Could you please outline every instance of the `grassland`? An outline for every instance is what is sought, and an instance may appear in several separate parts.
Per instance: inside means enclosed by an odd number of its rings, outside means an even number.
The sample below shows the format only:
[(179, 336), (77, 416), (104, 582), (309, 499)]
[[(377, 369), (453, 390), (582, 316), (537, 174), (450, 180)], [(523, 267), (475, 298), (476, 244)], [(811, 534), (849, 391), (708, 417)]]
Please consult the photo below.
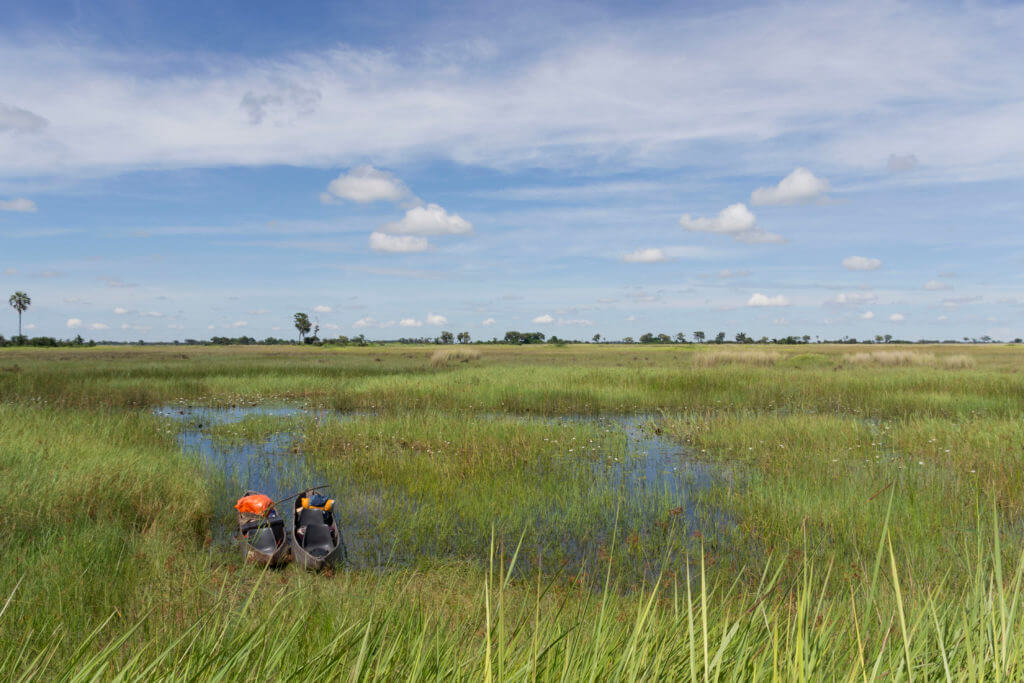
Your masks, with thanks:
[[(1024, 523), (1024, 349), (1004, 346), (876, 348), (814, 345), (794, 348), (560, 346), (472, 348), (476, 354), (438, 356), (436, 347), (264, 348), (0, 349), (0, 505), (6, 551), (0, 563), (0, 665), (16, 677), (283, 677), (571, 679), (585, 678), (1019, 678), (1024, 672)], [(175, 426), (153, 413), (165, 405), (230, 405), (280, 402), (358, 414), (350, 420), (252, 420), (211, 434), (220, 441), (252, 440), (286, 428), (301, 435), (297, 450), (331, 480), (347, 514), (360, 519), (394, 564), (341, 569), (329, 577), (289, 570), (263, 574), (243, 567), (212, 538), (230, 508), (230, 483), (179, 452)], [(609, 455), (622, 449), (622, 435), (595, 422), (560, 422), (538, 417), (647, 414), (649, 429), (686, 447), (689, 459), (722, 474), (710, 484), (676, 493), (608, 487), (600, 477)], [(697, 533), (672, 512), (682, 506), (726, 516), (730, 524)], [(588, 539), (580, 548), (559, 547), (559, 539)]]

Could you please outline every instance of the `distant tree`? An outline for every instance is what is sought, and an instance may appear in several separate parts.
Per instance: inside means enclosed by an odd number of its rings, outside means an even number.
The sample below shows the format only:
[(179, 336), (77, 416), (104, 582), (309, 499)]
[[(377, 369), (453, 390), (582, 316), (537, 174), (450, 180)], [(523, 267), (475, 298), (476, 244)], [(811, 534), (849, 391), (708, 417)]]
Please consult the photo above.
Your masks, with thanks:
[(442, 331), (441, 335), (437, 338), (436, 343), (443, 344), (453, 344), (455, 338), (452, 332), (448, 331)]
[(1023, 339), (1019, 337), (1013, 340), (1013, 342), (1017, 344), (1024, 343), (1024, 339)]
[(805, 344), (809, 343), (811, 336), (806, 334), (801, 336), (801, 338), (804, 344)]
[(23, 341), (22, 328), (22, 314), (28, 309), (31, 304), (31, 299), (25, 292), (17, 291), (9, 297), (9, 305), (17, 311), (19, 320), (19, 331), (18, 335), (20, 340)]
[(601, 335), (599, 334), (595, 334), (592, 338), (593, 343), (599, 343), (601, 339)]
[(79, 334), (74, 339), (72, 343), (77, 346), (79, 346), (83, 345), (85, 341), (83, 337)]
[(988, 335), (984, 335), (980, 338), (983, 343), (989, 343), (992, 341), (992, 337)]
[(294, 325), (299, 332), (300, 342), (304, 342), (307, 334), (311, 331), (312, 327), (308, 314), (303, 312), (294, 313)]
[(715, 339), (715, 343), (720, 344), (724, 343), (726, 337), (726, 333), (724, 332), (720, 332), (716, 335)]
[(672, 339), (668, 334), (663, 333), (659, 333), (657, 337), (659, 343), (671, 343)]
[(643, 334), (639, 337), (639, 343), (644, 344), (654, 343), (657, 339), (653, 333), (648, 332)]
[(626, 344), (630, 344), (634, 343), (634, 338), (630, 336), (628, 336), (623, 338), (622, 342)]
[(705, 339), (705, 333), (702, 331), (694, 331), (693, 335), (696, 342), (699, 343), (703, 343)]
[(754, 341), (748, 337), (745, 332), (738, 332), (735, 336), (735, 341), (742, 344)]
[(684, 333), (680, 332), (676, 334), (675, 339), (676, 342), (681, 344), (686, 343), (686, 336)]
[(891, 334), (885, 334), (883, 338), (885, 343), (887, 343), (887, 344), (891, 342), (893, 338)]
[(468, 332), (465, 331), (458, 333), (457, 337), (459, 344), (466, 344), (470, 343), (471, 338)]

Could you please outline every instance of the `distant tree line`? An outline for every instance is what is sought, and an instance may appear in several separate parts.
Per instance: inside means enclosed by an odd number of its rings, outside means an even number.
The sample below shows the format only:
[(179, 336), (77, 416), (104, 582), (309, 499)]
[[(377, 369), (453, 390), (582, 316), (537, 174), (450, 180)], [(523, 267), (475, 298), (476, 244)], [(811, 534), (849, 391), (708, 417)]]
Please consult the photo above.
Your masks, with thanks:
[[(319, 339), (320, 326), (304, 312), (296, 312), (292, 318), (298, 334), (298, 341), (268, 337), (260, 341), (250, 336), (233, 337), (213, 336), (209, 341), (190, 339), (183, 341), (187, 345), (293, 345), (298, 344), (315, 345), (366, 346), (372, 343), (431, 344), (445, 345), (473, 343), (469, 332), (442, 331), (438, 337), (405, 337), (392, 341), (370, 342), (363, 334), (350, 338), (341, 334), (335, 338)], [(737, 332), (731, 341), (723, 330), (709, 340), (704, 330), (692, 331), (692, 342), (687, 339), (686, 333), (678, 332), (674, 334), (645, 332), (636, 339), (628, 335), (620, 340), (610, 340), (594, 333), (590, 343), (649, 344), (772, 344), (791, 345), (811, 343), (811, 336), (806, 334), (771, 338), (764, 336), (756, 339), (744, 332)], [(19, 334), (9, 340), (0, 334), (0, 347), (12, 345), (42, 347), (75, 346), (95, 346), (97, 342), (93, 340), (86, 341), (79, 335), (72, 339), (65, 340), (47, 336), (27, 337), (22, 334), (22, 316), (33, 302), (27, 293), (19, 291), (10, 296), (8, 303), (18, 314)], [(932, 339), (907, 340), (894, 338), (891, 334), (879, 334), (862, 340), (847, 336), (837, 339), (814, 338), (816, 343), (841, 344), (933, 344), (992, 343), (998, 341), (987, 335), (942, 340)], [(549, 344), (558, 345), (586, 343), (579, 340), (565, 340), (554, 335), (548, 337), (540, 331), (526, 332), (510, 330), (501, 338), (495, 337), (488, 341), (477, 341), (476, 344)], [(103, 340), (99, 343), (106, 345), (145, 344), (143, 340), (132, 342)], [(1013, 343), (1024, 343), (1024, 338), (1013, 338)], [(175, 339), (174, 344), (182, 343)]]

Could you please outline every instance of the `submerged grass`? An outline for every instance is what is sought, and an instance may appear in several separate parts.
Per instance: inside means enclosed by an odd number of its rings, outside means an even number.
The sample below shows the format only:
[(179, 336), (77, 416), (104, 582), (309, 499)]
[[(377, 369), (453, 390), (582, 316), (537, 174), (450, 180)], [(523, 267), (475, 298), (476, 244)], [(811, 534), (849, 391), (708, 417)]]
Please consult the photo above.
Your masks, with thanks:
[[(533, 679), (1016, 679), (1024, 673), (1024, 541), (1024, 379), (1015, 347), (912, 349), (935, 362), (849, 362), (858, 349), (816, 346), (777, 353), (770, 364), (727, 359), (699, 367), (708, 350), (681, 347), (487, 348), (486, 363), (429, 364), (435, 348), (283, 349), (0, 350), (0, 495), (5, 553), (0, 558), (0, 667), (14, 678), (178, 678)], [(344, 518), (364, 532), (363, 553), (381, 555), (385, 567), (339, 569), (332, 575), (252, 571), (212, 539), (212, 530), (230, 508), (230, 484), (179, 452), (177, 424), (152, 414), (157, 405), (246, 405), (272, 401), (367, 412), (350, 419), (265, 416), (202, 429), (224, 447), (294, 432), (299, 454), (332, 481)], [(691, 457), (724, 474), (709, 487), (688, 490), (686, 504), (728, 515), (727, 531), (673, 530), (673, 543), (663, 542), (667, 507), (681, 502), (662, 491), (610, 486), (603, 475), (622, 446), (622, 432), (572, 420), (522, 419), (523, 415), (595, 414), (655, 412), (651, 428), (687, 446)], [(578, 565), (562, 561), (580, 549), (558, 545), (593, 533)]]

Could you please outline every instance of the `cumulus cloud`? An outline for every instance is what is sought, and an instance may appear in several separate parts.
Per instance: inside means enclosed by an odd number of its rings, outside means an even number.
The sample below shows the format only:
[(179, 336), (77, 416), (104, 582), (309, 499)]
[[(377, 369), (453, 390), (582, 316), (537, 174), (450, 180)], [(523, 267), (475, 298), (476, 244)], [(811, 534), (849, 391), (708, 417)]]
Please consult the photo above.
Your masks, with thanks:
[(545, 314), (534, 317), (532, 320), (533, 323), (542, 324), (549, 324), (554, 322), (554, 318), (548, 314)]
[(358, 320), (353, 323), (353, 327), (358, 329), (373, 326), (377, 324), (377, 321), (371, 317), (365, 317)]
[(790, 302), (784, 295), (769, 296), (759, 293), (754, 293), (749, 299), (746, 305), (752, 307), (775, 307), (788, 306)]
[(893, 322), (901, 322), (905, 320), (905, 315), (898, 313), (894, 313), (889, 316), (889, 320)]
[(924, 284), (924, 289), (930, 291), (938, 291), (951, 289), (951, 286), (947, 283), (938, 280), (930, 280)]
[(401, 180), (389, 173), (375, 168), (369, 165), (364, 165), (353, 169), (347, 173), (340, 175), (328, 184), (327, 192), (320, 198), (329, 202), (335, 198), (345, 199), (361, 203), (367, 203), (375, 201), (400, 201), (410, 196), (410, 192)]
[(870, 320), (874, 319), (875, 315), (872, 311), (866, 311), (859, 316), (859, 317), (864, 320)]
[(160, 312), (154, 311), (144, 312), (140, 313), (140, 316), (145, 317), (150, 317), (159, 318), (164, 316), (164, 314)]
[(756, 216), (742, 203), (737, 203), (724, 208), (715, 218), (694, 218), (688, 213), (680, 217), (679, 222), (684, 229), (692, 231), (717, 233), (735, 235), (753, 230), (756, 226)]
[(406, 318), (399, 321), (399, 326), (404, 327), (420, 327), (423, 325), (422, 321), (412, 318)]
[(441, 206), (432, 203), (425, 206), (418, 206), (408, 210), (405, 215), (400, 221), (388, 223), (383, 226), (382, 231), (390, 234), (403, 235), (436, 236), (441, 235), (462, 235), (472, 233), (473, 227), (471, 223), (457, 214), (450, 214)]
[(882, 263), (879, 259), (859, 256), (851, 256), (842, 260), (843, 267), (849, 270), (860, 271), (866, 271), (875, 270), (881, 267)]
[(313, 312), (320, 313), (331, 313), (333, 309), (329, 306), (325, 305), (318, 305), (313, 308)]
[(409, 235), (391, 235), (376, 231), (370, 234), (369, 240), (370, 248), (375, 251), (394, 253), (409, 253), (422, 252), (427, 250), (429, 246), (428, 241), (425, 237), (421, 237)]
[(37, 206), (33, 201), (26, 198), (16, 198), (7, 200), (0, 200), (0, 211), (32, 213), (37, 211)]
[(69, 318), (66, 322), (66, 327), (73, 329), (79, 328), (83, 325), (83, 321), (78, 318)]
[(909, 171), (915, 168), (918, 164), (918, 159), (914, 154), (900, 155), (891, 154), (888, 158), (886, 166), (888, 171), (894, 173)]
[(488, 326), (492, 325), (496, 323), (496, 320), (492, 317), (490, 317), (481, 322), (483, 326)]
[(663, 249), (659, 248), (643, 248), (624, 255), (622, 260), (628, 263), (657, 263), (670, 261), (669, 257)]
[(751, 205), (780, 205), (810, 202), (824, 195), (830, 188), (827, 179), (815, 177), (812, 172), (802, 167), (797, 167), (775, 186), (757, 188), (751, 195)]
[(128, 309), (121, 307), (115, 307), (113, 310), (114, 313), (118, 315), (124, 315), (128, 313), (129, 313)]
[(426, 319), (427, 324), (432, 325), (442, 325), (447, 323), (449, 321), (444, 315), (429, 313), (427, 314)]
[(109, 329), (109, 326), (103, 323), (92, 323), (89, 327), (93, 330), (104, 330)]
[(695, 218), (688, 214), (682, 215), (679, 220), (681, 227), (689, 231), (731, 235), (736, 241), (749, 244), (776, 244), (785, 242), (784, 238), (780, 235), (763, 230), (757, 224), (755, 216), (744, 203), (736, 203), (727, 207), (711, 218), (701, 217)]

